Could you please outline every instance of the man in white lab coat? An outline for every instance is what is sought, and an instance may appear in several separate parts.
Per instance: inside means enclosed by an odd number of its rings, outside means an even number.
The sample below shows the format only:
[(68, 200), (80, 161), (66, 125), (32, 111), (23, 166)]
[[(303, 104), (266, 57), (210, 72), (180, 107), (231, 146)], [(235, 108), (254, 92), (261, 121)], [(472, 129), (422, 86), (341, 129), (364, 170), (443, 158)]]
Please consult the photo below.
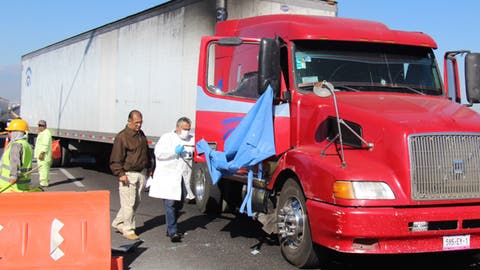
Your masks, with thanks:
[(163, 199), (164, 201), (167, 230), (167, 236), (170, 236), (172, 242), (181, 242), (182, 235), (177, 232), (177, 226), (178, 212), (183, 206), (183, 199), (184, 195), (188, 199), (193, 199), (195, 195), (191, 192), (190, 185), (191, 167), (194, 145), (194, 136), (190, 134), (191, 124), (191, 120), (186, 117), (181, 117), (176, 124), (176, 129), (172, 132), (167, 133), (162, 135), (156, 145), (154, 150), (156, 161), (156, 166), (152, 180), (149, 189), (149, 196)]

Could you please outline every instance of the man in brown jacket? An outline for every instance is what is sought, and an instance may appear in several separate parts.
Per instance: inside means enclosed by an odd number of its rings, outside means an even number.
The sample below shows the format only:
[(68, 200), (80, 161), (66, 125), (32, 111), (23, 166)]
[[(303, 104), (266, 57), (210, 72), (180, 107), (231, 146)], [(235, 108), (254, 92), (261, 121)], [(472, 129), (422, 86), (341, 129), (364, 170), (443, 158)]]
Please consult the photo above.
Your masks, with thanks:
[(141, 193), (145, 180), (145, 174), (151, 174), (151, 164), (149, 155), (147, 138), (141, 129), (143, 119), (140, 111), (136, 110), (132, 110), (128, 116), (128, 121), (126, 127), (116, 135), (113, 146), (110, 158), (110, 168), (113, 174), (118, 177), (119, 183), (120, 209), (111, 225), (126, 238), (132, 240), (136, 240), (140, 237), (135, 233), (135, 212), (139, 204), (141, 197)]

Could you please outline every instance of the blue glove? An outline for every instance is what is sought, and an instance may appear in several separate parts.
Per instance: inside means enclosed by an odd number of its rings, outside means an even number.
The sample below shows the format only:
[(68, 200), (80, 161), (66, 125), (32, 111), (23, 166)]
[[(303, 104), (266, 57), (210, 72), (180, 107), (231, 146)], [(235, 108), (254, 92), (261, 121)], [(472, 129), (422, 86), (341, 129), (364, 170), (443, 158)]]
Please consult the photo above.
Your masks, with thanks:
[(182, 145), (177, 145), (175, 149), (175, 153), (177, 154), (181, 154), (184, 150), (186, 148)]

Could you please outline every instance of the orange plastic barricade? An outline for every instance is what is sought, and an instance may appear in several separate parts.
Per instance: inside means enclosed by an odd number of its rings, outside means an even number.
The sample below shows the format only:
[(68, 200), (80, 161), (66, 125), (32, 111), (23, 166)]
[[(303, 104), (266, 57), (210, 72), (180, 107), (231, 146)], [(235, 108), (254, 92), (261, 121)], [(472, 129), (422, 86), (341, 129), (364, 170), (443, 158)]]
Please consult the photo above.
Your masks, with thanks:
[(111, 270), (122, 270), (124, 269), (123, 264), (123, 257), (121, 256), (112, 256), (111, 263)]
[(0, 269), (110, 269), (112, 261), (111, 254), (110, 221), (110, 204), (108, 191), (90, 191), (88, 192), (64, 192), (10, 193), (0, 194)]

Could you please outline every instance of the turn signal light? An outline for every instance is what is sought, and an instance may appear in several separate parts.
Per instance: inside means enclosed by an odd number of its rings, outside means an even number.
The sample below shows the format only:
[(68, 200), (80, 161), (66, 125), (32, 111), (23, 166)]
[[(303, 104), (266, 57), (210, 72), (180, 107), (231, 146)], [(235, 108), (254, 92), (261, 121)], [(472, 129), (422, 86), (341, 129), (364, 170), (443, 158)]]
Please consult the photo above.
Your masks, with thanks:
[(336, 181), (333, 186), (333, 190), (334, 196), (335, 198), (348, 199), (355, 199), (355, 197), (352, 182), (348, 181)]

